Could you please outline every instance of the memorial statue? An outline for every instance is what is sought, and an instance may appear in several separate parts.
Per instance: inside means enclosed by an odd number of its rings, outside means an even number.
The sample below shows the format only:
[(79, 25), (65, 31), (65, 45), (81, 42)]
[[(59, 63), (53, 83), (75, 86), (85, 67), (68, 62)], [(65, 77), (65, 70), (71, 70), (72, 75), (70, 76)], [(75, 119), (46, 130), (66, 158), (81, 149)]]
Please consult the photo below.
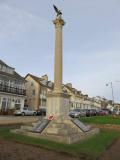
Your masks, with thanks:
[(54, 5), (53, 4), (54, 9), (57, 14), (57, 18), (61, 18), (62, 12)]

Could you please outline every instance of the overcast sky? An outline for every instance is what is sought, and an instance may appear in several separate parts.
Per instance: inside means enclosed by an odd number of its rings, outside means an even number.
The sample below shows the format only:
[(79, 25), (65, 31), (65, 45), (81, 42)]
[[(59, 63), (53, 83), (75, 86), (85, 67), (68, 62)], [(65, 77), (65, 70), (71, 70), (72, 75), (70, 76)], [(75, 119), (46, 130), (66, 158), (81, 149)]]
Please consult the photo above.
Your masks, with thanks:
[(63, 30), (63, 77), (64, 83), (71, 82), (75, 88), (90, 96), (96, 96), (98, 95), (103, 96), (109, 99), (112, 99), (111, 95), (111, 91), (110, 84), (107, 88), (105, 83), (113, 82), (115, 100), (120, 103), (120, 82), (115, 82), (120, 80), (120, 0), (0, 0), (0, 58), (4, 61), (9, 65), (15, 68), (18, 73), (24, 76), (28, 73), (31, 73), (38, 76), (41, 76), (45, 74), (48, 74), (50, 80), (53, 80), (54, 66), (54, 47), (55, 41), (54, 36), (54, 26), (52, 21), (55, 17), (55, 14), (52, 5), (55, 4), (62, 10), (63, 14), (63, 18), (66, 23)]

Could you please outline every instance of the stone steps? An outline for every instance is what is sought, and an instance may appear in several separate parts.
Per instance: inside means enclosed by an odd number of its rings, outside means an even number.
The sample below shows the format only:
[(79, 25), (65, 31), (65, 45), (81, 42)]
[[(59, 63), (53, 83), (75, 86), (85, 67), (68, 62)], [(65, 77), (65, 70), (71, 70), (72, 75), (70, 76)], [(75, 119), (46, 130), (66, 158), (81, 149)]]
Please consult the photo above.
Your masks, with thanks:
[(60, 124), (54, 123), (52, 125), (51, 123), (49, 127), (48, 125), (47, 132), (49, 134), (53, 134), (51, 133), (55, 134), (59, 134), (63, 135), (74, 134), (78, 133), (78, 128), (74, 127), (76, 128), (69, 126), (71, 125), (63, 124), (58, 123)]
[(32, 131), (33, 127), (31, 126), (21, 126), (21, 128), (19, 129), (26, 131)]
[(37, 125), (38, 123), (37, 121), (36, 123), (32, 123), (32, 125), (33, 127)]

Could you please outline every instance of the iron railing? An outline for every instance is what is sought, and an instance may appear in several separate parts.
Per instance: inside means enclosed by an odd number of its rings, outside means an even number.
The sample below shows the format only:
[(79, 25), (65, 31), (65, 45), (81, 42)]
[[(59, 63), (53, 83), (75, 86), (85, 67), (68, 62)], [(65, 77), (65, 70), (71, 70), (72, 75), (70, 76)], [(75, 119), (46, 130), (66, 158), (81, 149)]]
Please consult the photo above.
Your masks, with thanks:
[(4, 85), (2, 84), (0, 84), (0, 92), (4, 92), (9, 93), (21, 95), (26, 95), (26, 90), (13, 87)]

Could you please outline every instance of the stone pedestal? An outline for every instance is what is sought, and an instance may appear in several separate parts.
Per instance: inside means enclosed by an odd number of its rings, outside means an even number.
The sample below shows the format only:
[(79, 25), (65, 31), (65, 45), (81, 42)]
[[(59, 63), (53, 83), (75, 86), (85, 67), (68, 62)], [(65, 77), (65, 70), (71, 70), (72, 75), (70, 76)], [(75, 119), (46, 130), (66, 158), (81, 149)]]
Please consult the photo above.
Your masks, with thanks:
[(48, 126), (44, 129), (40, 136), (41, 138), (45, 138), (50, 140), (62, 143), (70, 144), (75, 143), (81, 140), (91, 136), (98, 133), (99, 131), (99, 129), (93, 128), (95, 129), (91, 129), (87, 132), (84, 132), (77, 126), (72, 122), (70, 117), (66, 116), (62, 116), (64, 117), (58, 117), (50, 122)]
[(48, 116), (53, 115), (55, 117), (62, 117), (68, 115), (69, 111), (69, 107), (70, 101), (69, 102), (70, 95), (63, 93), (56, 93), (52, 92), (48, 94), (47, 97), (47, 117), (50, 117)]
[(62, 143), (69, 144), (75, 143), (92, 136), (93, 135), (99, 133), (99, 129), (97, 128), (90, 128), (90, 130), (86, 132), (83, 132), (78, 126), (73, 123), (71, 118), (67, 116), (62, 116), (64, 117), (58, 117), (51, 121), (43, 131), (39, 133), (33, 131), (33, 128), (39, 124), (37, 123), (32, 123), (32, 125), (28, 126), (21, 126), (21, 129), (11, 130), (11, 132), (25, 135), (37, 138), (44, 139), (52, 140), (53, 141)]

